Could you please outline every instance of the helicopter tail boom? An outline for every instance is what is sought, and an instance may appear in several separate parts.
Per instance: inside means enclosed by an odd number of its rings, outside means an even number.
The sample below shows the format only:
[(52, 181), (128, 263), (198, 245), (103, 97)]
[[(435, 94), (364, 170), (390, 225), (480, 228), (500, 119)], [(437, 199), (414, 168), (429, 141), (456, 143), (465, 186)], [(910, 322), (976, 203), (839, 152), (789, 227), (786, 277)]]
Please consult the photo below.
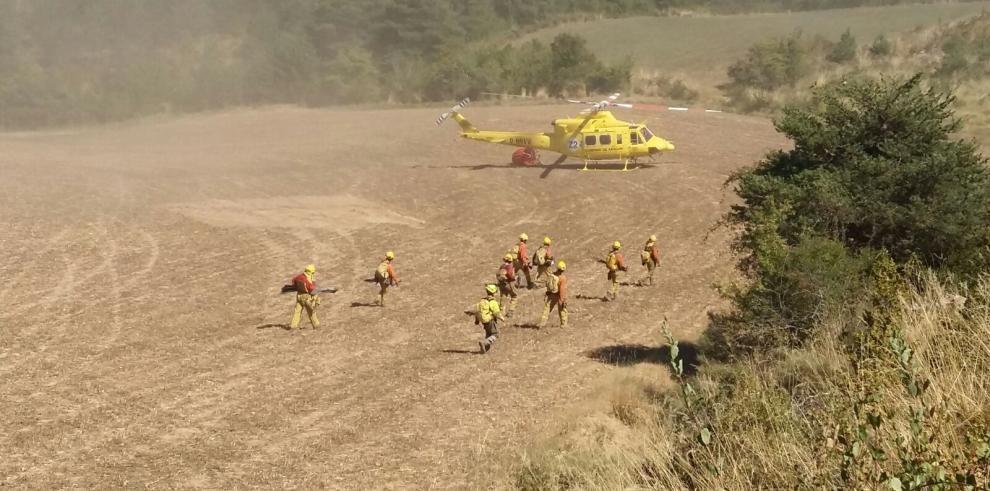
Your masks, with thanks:
[(541, 150), (552, 150), (550, 144), (550, 135), (545, 133), (515, 132), (480, 130), (462, 131), (461, 136), (468, 139), (490, 143), (500, 144), (517, 147), (530, 147)]
[(473, 126), (465, 117), (458, 112), (454, 112), (451, 117), (457, 122), (461, 129), (463, 133), (477, 133), (478, 129)]

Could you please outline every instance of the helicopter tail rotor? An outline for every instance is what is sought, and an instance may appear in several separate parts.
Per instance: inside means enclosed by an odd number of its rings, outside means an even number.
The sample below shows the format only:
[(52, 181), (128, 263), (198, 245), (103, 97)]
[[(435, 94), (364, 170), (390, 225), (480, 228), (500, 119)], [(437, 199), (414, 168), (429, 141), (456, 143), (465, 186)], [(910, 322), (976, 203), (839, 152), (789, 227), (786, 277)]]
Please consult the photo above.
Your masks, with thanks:
[(470, 103), (470, 98), (464, 98), (450, 109), (450, 110), (443, 113), (437, 118), (435, 122), (438, 127), (445, 121), (465, 107)]

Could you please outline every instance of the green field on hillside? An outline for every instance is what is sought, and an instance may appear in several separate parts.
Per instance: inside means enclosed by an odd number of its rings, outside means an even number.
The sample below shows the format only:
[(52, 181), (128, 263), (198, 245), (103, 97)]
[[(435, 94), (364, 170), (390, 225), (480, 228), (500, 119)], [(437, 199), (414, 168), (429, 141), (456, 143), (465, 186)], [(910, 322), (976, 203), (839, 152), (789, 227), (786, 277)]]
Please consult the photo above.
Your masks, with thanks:
[(844, 9), (787, 13), (718, 16), (638, 17), (564, 24), (535, 32), (521, 39), (520, 43), (535, 38), (548, 43), (557, 35), (564, 32), (583, 35), (588, 41), (589, 47), (605, 61), (631, 55), (638, 68), (658, 71), (702, 85), (717, 83), (724, 79), (727, 66), (744, 55), (750, 46), (765, 39), (787, 35), (799, 29), (808, 36), (819, 35), (835, 40), (848, 28), (861, 43), (870, 41), (879, 34), (906, 31), (917, 27), (952, 21), (977, 14), (990, 7), (990, 2), (972, 2)]

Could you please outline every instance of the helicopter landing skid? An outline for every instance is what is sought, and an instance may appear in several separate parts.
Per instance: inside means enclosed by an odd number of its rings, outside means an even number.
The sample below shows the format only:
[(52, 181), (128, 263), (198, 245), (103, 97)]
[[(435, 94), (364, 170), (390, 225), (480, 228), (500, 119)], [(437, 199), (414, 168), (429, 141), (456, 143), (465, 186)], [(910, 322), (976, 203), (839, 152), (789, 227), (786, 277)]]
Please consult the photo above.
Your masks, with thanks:
[[(641, 167), (637, 161), (629, 159), (617, 159), (613, 160), (584, 160), (584, 167), (579, 171), (618, 172), (625, 172), (635, 170)], [(589, 168), (589, 164), (619, 164), (619, 163), (623, 164), (623, 168)], [(629, 167), (631, 163), (633, 167)]]

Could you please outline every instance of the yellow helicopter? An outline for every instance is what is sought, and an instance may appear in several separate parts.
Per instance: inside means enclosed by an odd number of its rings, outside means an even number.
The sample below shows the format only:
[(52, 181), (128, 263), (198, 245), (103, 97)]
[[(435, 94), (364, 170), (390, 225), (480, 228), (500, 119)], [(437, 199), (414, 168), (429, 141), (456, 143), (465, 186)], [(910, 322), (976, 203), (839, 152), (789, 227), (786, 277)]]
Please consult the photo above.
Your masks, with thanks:
[(674, 144), (653, 134), (644, 124), (637, 124), (619, 120), (607, 109), (611, 107), (634, 108), (632, 104), (616, 102), (620, 94), (616, 93), (603, 100), (595, 103), (569, 99), (568, 102), (589, 105), (578, 117), (553, 120), (553, 132), (524, 132), (479, 130), (459, 112), (470, 103), (470, 99), (464, 99), (436, 119), (438, 126), (451, 117), (460, 125), (460, 137), (468, 139), (529, 149), (553, 151), (562, 155), (552, 166), (558, 165), (569, 157), (582, 158), (585, 166), (580, 170), (596, 170), (588, 167), (589, 163), (600, 162), (622, 162), (622, 171), (634, 170), (637, 159), (645, 157), (653, 158), (662, 152), (675, 150)]

